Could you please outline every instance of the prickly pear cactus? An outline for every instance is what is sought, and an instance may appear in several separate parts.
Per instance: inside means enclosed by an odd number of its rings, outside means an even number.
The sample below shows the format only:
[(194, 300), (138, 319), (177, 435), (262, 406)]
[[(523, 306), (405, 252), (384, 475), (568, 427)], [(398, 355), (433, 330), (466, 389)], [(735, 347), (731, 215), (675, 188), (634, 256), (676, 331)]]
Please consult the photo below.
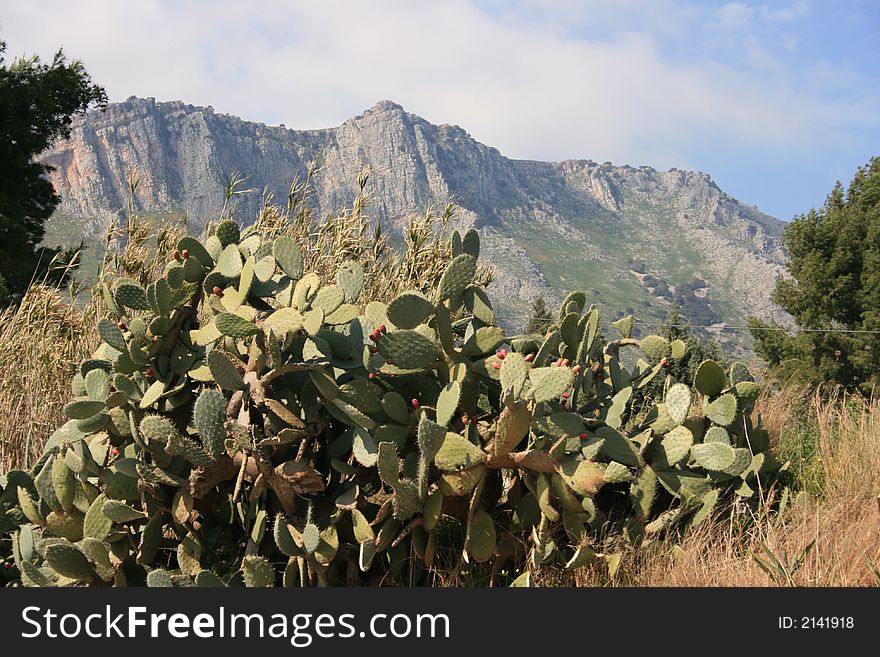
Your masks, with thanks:
[(268, 238), (225, 220), (203, 244), (190, 236), (182, 239), (163, 276), (145, 288), (130, 279), (118, 280), (108, 297), (112, 315), (97, 324), (103, 343), (74, 376), (67, 422), (53, 434), (32, 470), (8, 472), (0, 481), (0, 534), (11, 538), (13, 560), (7, 566), (24, 585), (291, 586), (421, 581), (451, 550), (473, 567), (514, 562), (514, 575), (549, 563), (575, 568), (598, 558), (589, 545), (599, 532), (617, 529), (634, 542), (673, 535), (706, 519), (725, 499), (754, 497), (777, 468), (766, 451), (768, 434), (749, 419), (758, 389), (741, 365), (728, 374), (713, 361), (702, 364), (693, 382), (667, 382), (665, 397), (637, 409), (629, 401), (684, 351), (658, 336), (631, 339), (631, 321), (614, 324), (623, 337), (600, 344), (601, 317), (580, 292), (570, 294), (546, 335), (508, 335), (497, 324), (487, 292), (473, 282), (480, 243), (476, 232), (452, 236), (453, 257), (432, 296), (411, 290), (386, 303), (361, 297), (364, 271), (357, 262), (344, 262), (331, 283), (304, 269), (300, 247), (289, 237)]

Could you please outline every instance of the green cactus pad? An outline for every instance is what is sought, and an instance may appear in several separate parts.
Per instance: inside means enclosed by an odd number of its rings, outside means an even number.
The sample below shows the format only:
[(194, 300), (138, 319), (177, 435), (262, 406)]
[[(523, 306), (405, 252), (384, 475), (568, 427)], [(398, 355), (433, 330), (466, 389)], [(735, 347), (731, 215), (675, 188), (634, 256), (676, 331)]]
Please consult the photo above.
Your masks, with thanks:
[(140, 434), (149, 443), (167, 444), (170, 439), (180, 434), (171, 421), (164, 417), (156, 415), (146, 415), (141, 421), (139, 427)]
[(683, 460), (689, 453), (694, 441), (692, 432), (684, 426), (678, 426), (666, 434), (662, 439), (657, 447), (656, 456), (652, 463), (655, 468), (668, 469)]
[(500, 375), (500, 379), (502, 390), (510, 390), (515, 398), (519, 398), (522, 394), (525, 384), (529, 377), (530, 366), (519, 353), (513, 352), (507, 354), (501, 364)]
[(730, 445), (731, 443), (730, 437), (727, 431), (723, 428), (719, 426), (713, 426), (707, 430), (703, 438), (703, 442), (706, 443), (718, 442)]
[(329, 285), (319, 289), (311, 303), (312, 309), (321, 309), (325, 316), (331, 314), (342, 305), (345, 299), (344, 289), (337, 285)]
[(488, 561), (494, 554), (497, 540), (494, 520), (489, 513), (478, 507), (468, 525), (465, 542), (465, 548), (467, 555), (475, 561), (480, 563)]
[(477, 320), (487, 325), (491, 325), (495, 323), (495, 314), (487, 294), (479, 287), (471, 285), (465, 289), (463, 296), (465, 307)]
[(494, 326), (479, 327), (467, 338), (462, 348), (462, 353), (472, 356), (478, 356), (494, 352), (506, 339), (505, 333), (502, 328)]
[(312, 301), (319, 290), (321, 285), (321, 280), (319, 276), (313, 272), (309, 272), (296, 282), (293, 292), (292, 299), (292, 305), (298, 309), (305, 311), (310, 307)]
[(103, 341), (118, 351), (125, 353), (128, 349), (126, 341), (122, 332), (115, 323), (105, 318), (103, 318), (98, 321), (97, 327), (99, 335)]
[(242, 256), (236, 244), (230, 244), (224, 248), (219, 257), (217, 263), (217, 269), (222, 275), (228, 279), (238, 278), (241, 273), (243, 265)]
[(440, 280), (438, 287), (438, 297), (439, 301), (453, 300), (459, 300), (467, 286), (472, 282), (476, 272), (477, 258), (467, 253), (462, 253), (450, 262)]
[(558, 316), (560, 322), (567, 314), (574, 313), (578, 315), (582, 313), (586, 305), (586, 295), (583, 291), (577, 290), (573, 290), (568, 294), (560, 305)]
[(283, 336), (290, 332), (296, 332), (302, 330), (306, 318), (297, 309), (286, 307), (277, 310), (270, 314), (264, 321), (264, 326), (267, 326), (279, 336)]
[(751, 381), (741, 381), (735, 384), (734, 389), (737, 399), (740, 401), (743, 408), (750, 408), (756, 403), (761, 392), (761, 389), (759, 385)]
[(139, 284), (129, 279), (122, 279), (115, 285), (114, 292), (114, 298), (119, 305), (135, 310), (140, 310), (145, 311), (151, 309), (146, 292)]
[(74, 473), (67, 465), (63, 458), (55, 458), (52, 463), (51, 473), (53, 488), (60, 505), (66, 511), (70, 511), (72, 508), (78, 482)]
[(558, 398), (565, 392), (570, 390), (574, 381), (574, 374), (571, 369), (563, 367), (536, 367), (529, 370), (529, 377), (533, 398), (538, 403)]
[(454, 418), (459, 402), (461, 394), (461, 387), (458, 381), (452, 381), (441, 390), (437, 403), (437, 422), (442, 425), (448, 425), (450, 421)]
[(714, 361), (710, 360), (706, 360), (699, 365), (694, 376), (694, 385), (699, 392), (708, 397), (713, 397), (721, 393), (724, 389), (726, 385), (726, 376), (723, 368)]
[(246, 588), (261, 588), (274, 586), (275, 582), (275, 572), (270, 563), (263, 557), (255, 555), (252, 555), (243, 557), (241, 569)]
[(372, 467), (376, 466), (378, 458), (378, 449), (376, 444), (369, 432), (362, 428), (354, 428), (354, 437), (352, 445), (352, 452), (358, 463), (365, 467)]
[(689, 386), (680, 383), (676, 383), (669, 388), (665, 397), (666, 410), (673, 421), (679, 425), (684, 423), (688, 416), (693, 400), (693, 395)]
[(722, 471), (733, 465), (736, 459), (736, 455), (733, 448), (721, 442), (713, 442), (694, 445), (691, 449), (691, 455), (699, 466), (711, 471)]
[(671, 349), (669, 341), (662, 337), (657, 335), (650, 335), (640, 340), (639, 347), (646, 356), (653, 361), (658, 361), (670, 355)]
[(223, 335), (235, 338), (243, 338), (257, 334), (261, 331), (255, 324), (235, 314), (225, 312), (217, 315), (214, 319), (214, 323), (219, 332)]
[(617, 461), (626, 465), (635, 467), (641, 465), (641, 459), (638, 448), (633, 442), (619, 431), (612, 427), (608, 426), (600, 427), (595, 430), (595, 435), (603, 440), (600, 449), (601, 454), (607, 459)]
[(227, 402), (223, 395), (214, 390), (206, 389), (200, 394), (193, 407), (193, 420), (206, 451), (216, 459), (225, 452), (224, 445), (226, 434), (224, 425), (226, 418), (226, 412)]
[(241, 375), (230, 357), (215, 349), (211, 351), (207, 354), (207, 364), (214, 379), (218, 386), (226, 390), (243, 390), (245, 385)]
[(360, 295), (364, 284), (364, 273), (363, 268), (357, 261), (346, 261), (341, 263), (337, 271), (336, 278), (336, 282), (345, 291), (345, 301), (348, 303), (354, 303)]
[(747, 448), (734, 448), (735, 456), (733, 463), (722, 471), (723, 473), (733, 477), (741, 476), (752, 465), (753, 459), (751, 451)]
[(105, 402), (86, 399), (82, 399), (72, 401), (65, 405), (64, 410), (66, 416), (72, 419), (79, 420), (83, 420), (91, 417), (105, 409)]
[(408, 424), (409, 420), (409, 411), (406, 400), (397, 392), (391, 391), (385, 394), (381, 400), (381, 404), (384, 411), (391, 419), (400, 424)]
[(84, 536), (102, 541), (108, 537), (112, 530), (112, 520), (103, 513), (103, 505), (107, 498), (102, 492), (94, 500), (85, 514), (83, 530)]
[(658, 478), (655, 472), (652, 468), (644, 468), (630, 487), (630, 495), (635, 513), (637, 519), (642, 520), (650, 516), (656, 496)]
[(45, 559), (47, 563), (54, 571), (63, 576), (77, 581), (84, 582), (95, 580), (97, 576), (95, 569), (81, 550), (67, 542), (49, 544), (45, 549)]
[(471, 468), (485, 460), (485, 453), (460, 434), (448, 432), (434, 459), (436, 466), (440, 469), (446, 471), (453, 471)]
[(598, 464), (591, 461), (568, 457), (559, 463), (557, 471), (568, 486), (576, 493), (586, 496), (592, 496), (596, 494), (605, 482), (604, 469)]
[(480, 240), (478, 232), (473, 229), (469, 229), (462, 238), (461, 248), (463, 253), (469, 254), (475, 258), (478, 258), (480, 253)]
[(634, 477), (629, 468), (622, 464), (615, 461), (609, 463), (604, 472), (605, 481), (609, 483), (619, 483), (633, 481)]
[(194, 259), (206, 269), (210, 270), (214, 265), (214, 260), (208, 251), (199, 241), (192, 237), (188, 236), (184, 236), (178, 242), (177, 247), (179, 252), (187, 251), (190, 259)]
[(209, 570), (201, 570), (194, 578), (194, 585), (201, 588), (225, 588), (225, 584), (223, 582), (216, 574)]
[(721, 426), (728, 426), (733, 422), (736, 416), (738, 406), (736, 397), (731, 394), (727, 393), (722, 395), (704, 407), (704, 414), (714, 423)]
[(434, 342), (419, 332), (412, 330), (401, 330), (388, 333), (381, 338), (378, 343), (379, 352), (385, 359), (390, 359), (394, 365), (403, 370), (415, 370), (428, 368), (439, 358), (440, 354)]
[(612, 323), (611, 326), (615, 328), (623, 338), (631, 338), (634, 319), (632, 315), (628, 315)]
[(352, 304), (341, 304), (338, 308), (328, 315), (324, 317), (323, 323), (335, 326), (348, 324), (358, 318), (360, 311), (358, 307)]
[(424, 504), (422, 513), (423, 525), (428, 533), (434, 530), (441, 518), (444, 498), (441, 490), (434, 490), (427, 498)]
[(684, 357), (686, 353), (687, 349), (686, 343), (680, 339), (676, 339), (671, 342), (671, 353), (672, 357), (676, 359), (680, 359)]
[(240, 229), (237, 223), (232, 220), (223, 220), (217, 225), (215, 234), (221, 246), (225, 248), (229, 245), (238, 244), (241, 238), (240, 233)]
[(411, 290), (402, 293), (390, 302), (387, 307), (387, 318), (397, 327), (401, 329), (412, 329), (425, 321), (434, 310), (433, 304), (422, 294), (416, 290)]
[(734, 362), (729, 371), (729, 381), (731, 387), (735, 387), (738, 383), (745, 382), (753, 382), (754, 380), (746, 365), (740, 362)]
[(302, 255), (299, 247), (295, 241), (286, 236), (280, 236), (273, 242), (273, 255), (277, 264), (286, 275), (295, 280), (302, 278), (303, 274), (303, 264)]
[(102, 506), (102, 511), (104, 515), (112, 521), (118, 523), (127, 523), (144, 519), (146, 514), (120, 501), (111, 499), (106, 499)]

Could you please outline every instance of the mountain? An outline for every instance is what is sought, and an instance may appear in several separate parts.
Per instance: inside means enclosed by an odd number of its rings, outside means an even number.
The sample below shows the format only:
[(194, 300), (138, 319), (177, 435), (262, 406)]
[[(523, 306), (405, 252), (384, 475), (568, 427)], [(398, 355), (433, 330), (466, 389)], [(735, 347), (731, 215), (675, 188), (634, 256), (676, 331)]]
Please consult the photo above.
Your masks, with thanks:
[[(304, 131), (254, 123), (184, 103), (132, 98), (76, 119), (70, 139), (57, 144), (41, 158), (56, 169), (49, 176), (63, 199), (49, 235), (69, 240), (79, 231), (94, 231), (128, 204), (128, 176), (136, 166), (140, 179), (132, 202), (143, 212), (184, 212), (195, 227), (219, 212), (230, 176), (237, 171), (255, 189), (265, 186), (283, 200), (293, 179), (317, 156), (323, 166), (315, 178), (312, 201), (321, 215), (346, 207), (355, 196), (357, 175), (366, 166), (372, 171), (373, 215), (393, 223), (453, 197), (460, 207), (459, 225), (480, 229), (485, 257), (498, 271), (492, 292), (499, 312), (511, 326), (523, 325), (530, 300), (540, 293), (557, 302), (568, 289), (581, 288), (606, 311), (606, 318), (631, 312), (646, 321), (661, 321), (673, 299), (696, 324), (742, 325), (749, 314), (767, 318), (774, 314), (769, 295), (784, 268), (784, 251), (779, 240), (784, 223), (728, 196), (704, 173), (577, 160), (546, 162), (508, 159), (496, 149), (477, 142), (462, 127), (432, 124), (387, 100), (334, 128)], [(253, 194), (240, 204), (239, 221), (255, 216), (260, 194)]]

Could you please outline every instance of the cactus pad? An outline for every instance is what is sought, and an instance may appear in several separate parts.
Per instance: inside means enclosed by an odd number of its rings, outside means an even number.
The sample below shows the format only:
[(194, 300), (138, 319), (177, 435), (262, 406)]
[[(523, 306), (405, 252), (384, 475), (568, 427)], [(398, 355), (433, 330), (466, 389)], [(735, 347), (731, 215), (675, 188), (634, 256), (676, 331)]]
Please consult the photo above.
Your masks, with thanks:
[(387, 318), (397, 327), (403, 329), (412, 329), (425, 321), (433, 311), (434, 307), (428, 299), (418, 291), (413, 290), (404, 292), (391, 301), (387, 307)]
[(726, 376), (722, 367), (712, 360), (706, 360), (699, 365), (695, 373), (694, 380), (694, 385), (699, 392), (706, 396), (713, 397), (719, 394), (724, 390), (726, 383)]

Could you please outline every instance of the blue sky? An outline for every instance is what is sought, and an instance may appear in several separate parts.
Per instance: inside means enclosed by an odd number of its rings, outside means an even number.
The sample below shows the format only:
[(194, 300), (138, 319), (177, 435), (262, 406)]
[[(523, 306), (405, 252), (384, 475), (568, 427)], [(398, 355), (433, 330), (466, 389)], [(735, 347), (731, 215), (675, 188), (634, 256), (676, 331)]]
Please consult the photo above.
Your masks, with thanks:
[(0, 38), (8, 41), (10, 56), (33, 52), (47, 58), (62, 43), (69, 55), (81, 58), (114, 101), (137, 95), (213, 106), (216, 111), (299, 129), (334, 126), (387, 97), (433, 122), (457, 124), (510, 157), (555, 160), (581, 157), (623, 164), (702, 169), (730, 194), (784, 220), (821, 203), (836, 180), (849, 181), (855, 169), (880, 150), (880, 2), (864, 0), (753, 2), (691, 2), (684, 0), (448, 0), (442, 3), (395, 0), (298, 2), (267, 0), (246, 5), (230, 0), (206, 3), (157, 0), (124, 3), (101, 0), (0, 0)]

